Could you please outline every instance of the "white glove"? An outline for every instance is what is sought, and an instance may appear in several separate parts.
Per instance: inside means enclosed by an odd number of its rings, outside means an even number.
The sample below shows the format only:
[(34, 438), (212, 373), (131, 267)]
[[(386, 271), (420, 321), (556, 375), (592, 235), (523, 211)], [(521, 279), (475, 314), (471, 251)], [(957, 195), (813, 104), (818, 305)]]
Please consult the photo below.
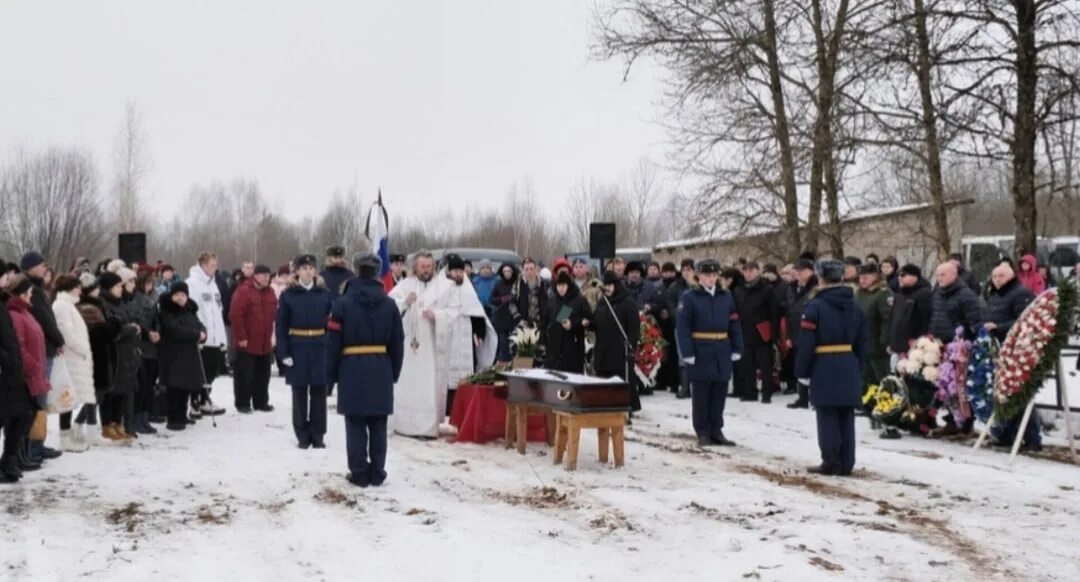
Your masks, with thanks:
[(810, 386), (810, 382), (811, 383), (809, 378), (800, 378), (799, 380), (798, 378), (798, 383), (805, 386)]
[(731, 357), (731, 361), (733, 362), (737, 362), (741, 360), (741, 354), (739, 353), (732, 353)]
[(683, 362), (688, 365), (694, 365), (696, 360), (696, 357), (689, 357), (683, 359)]
[(294, 361), (292, 357), (287, 357), (282, 360), (282, 364), (286, 367), (290, 368), (294, 366)]

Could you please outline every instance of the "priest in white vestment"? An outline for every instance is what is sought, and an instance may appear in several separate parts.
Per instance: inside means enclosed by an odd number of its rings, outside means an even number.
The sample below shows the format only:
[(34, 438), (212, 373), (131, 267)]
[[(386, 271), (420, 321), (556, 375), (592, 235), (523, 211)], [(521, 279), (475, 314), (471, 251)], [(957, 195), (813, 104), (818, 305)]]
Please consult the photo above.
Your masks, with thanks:
[[(418, 437), (437, 437), (446, 416), (447, 390), (456, 388), (460, 381), (494, 362), (497, 338), (471, 283), (464, 274), (464, 262), (454, 254), (446, 256), (447, 268), (435, 275), (433, 258), (427, 252), (414, 255), (413, 276), (402, 280), (390, 293), (402, 314), (405, 333), (405, 356), (401, 376), (395, 390), (395, 412), (391, 419), (391, 429), (402, 435)], [(480, 329), (485, 330), (480, 340)]]

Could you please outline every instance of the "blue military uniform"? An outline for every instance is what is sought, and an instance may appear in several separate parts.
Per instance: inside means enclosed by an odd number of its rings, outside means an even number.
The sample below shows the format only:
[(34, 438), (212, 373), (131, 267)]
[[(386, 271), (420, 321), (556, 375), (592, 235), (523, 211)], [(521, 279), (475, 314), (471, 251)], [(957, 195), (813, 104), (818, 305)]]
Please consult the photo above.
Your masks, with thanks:
[(329, 355), (331, 380), (339, 383), (338, 412), (346, 418), (347, 451), (351, 482), (357, 486), (381, 485), (386, 477), (387, 417), (393, 413), (393, 390), (401, 371), (404, 352), (404, 332), (400, 314), (394, 301), (387, 297), (382, 284), (377, 278), (380, 264), (378, 257), (370, 255), (357, 260), (360, 277), (349, 282), (348, 292), (335, 302), (329, 325)]
[[(725, 404), (733, 367), (733, 356), (737, 359), (743, 348), (742, 332), (733, 297), (729, 292), (717, 286), (712, 292), (700, 287), (690, 289), (681, 296), (677, 312), (677, 331), (679, 351), (688, 365), (688, 374), (692, 389), (693, 426), (701, 444), (715, 444), (734, 445), (723, 436)], [(720, 265), (714, 261), (702, 261), (700, 273), (717, 273)]]
[[(822, 466), (813, 468), (812, 472), (833, 475), (850, 475), (855, 463), (855, 409), (861, 405), (862, 387), (862, 368), (867, 363), (869, 334), (867, 319), (855, 301), (852, 289), (846, 286), (830, 286), (820, 290), (807, 306), (801, 321), (796, 360), (796, 376), (803, 385), (809, 384), (810, 402), (816, 409), (818, 440), (822, 458)], [(823, 281), (839, 282), (842, 277), (843, 264), (837, 261), (826, 261), (817, 266)]]
[[(293, 388), (293, 426), (300, 448), (324, 448), (324, 437), (327, 427), (327, 347), (326, 327), (333, 303), (333, 297), (321, 278), (317, 278), (310, 289), (303, 287), (297, 275), (293, 275), (290, 285), (279, 298), (275, 329), (277, 358), (285, 365), (285, 382)], [(297, 266), (315, 264), (315, 256), (305, 255), (293, 262)]]
[[(328, 266), (319, 274), (324, 280), (327, 288), (335, 299), (343, 294), (345, 284), (355, 276), (348, 268), (339, 266)], [(327, 257), (336, 258), (341, 258), (345, 257), (345, 249), (340, 246), (332, 246), (327, 249)]]

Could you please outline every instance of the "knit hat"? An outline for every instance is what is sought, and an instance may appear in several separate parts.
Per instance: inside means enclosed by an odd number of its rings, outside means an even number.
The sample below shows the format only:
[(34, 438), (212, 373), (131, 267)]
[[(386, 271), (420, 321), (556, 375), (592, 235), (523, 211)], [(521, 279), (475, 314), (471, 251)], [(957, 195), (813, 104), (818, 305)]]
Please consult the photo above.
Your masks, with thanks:
[(876, 275), (880, 273), (880, 270), (877, 264), (873, 263), (865, 263), (859, 267), (858, 272), (859, 275)]
[(903, 265), (900, 269), (900, 274), (902, 275), (913, 276), (918, 278), (922, 277), (921, 269), (917, 266), (911, 263)]
[(19, 266), (21, 271), (24, 273), (46, 262), (46, 258), (39, 252), (35, 251), (30, 251), (21, 258)]
[(84, 292), (89, 292), (98, 287), (98, 280), (91, 272), (84, 272), (79, 275), (79, 282)]
[(556, 285), (560, 284), (573, 285), (574, 283), (573, 278), (567, 271), (562, 271), (557, 274), (556, 280)]
[(568, 260), (564, 258), (560, 258), (555, 261), (552, 270), (555, 273), (559, 273), (560, 269), (571, 270), (571, 266)]
[(113, 273), (118, 273), (120, 269), (126, 267), (126, 265), (124, 261), (120, 259), (114, 259), (108, 263), (106, 267), (106, 271)]
[(272, 270), (266, 265), (260, 264), (255, 267), (253, 275), (266, 274), (272, 274)]
[(617, 274), (612, 271), (606, 271), (603, 276), (603, 285), (617, 285), (621, 284), (621, 280)]
[(122, 277), (115, 273), (107, 271), (100, 276), (98, 280), (98, 283), (102, 291), (107, 291), (123, 283)]
[(660, 270), (663, 272), (677, 272), (677, 266), (672, 262), (665, 262)]
[(171, 296), (181, 292), (185, 294), (190, 295), (188, 286), (185, 282), (181, 281), (177, 281), (170, 286), (169, 291), (170, 298)]

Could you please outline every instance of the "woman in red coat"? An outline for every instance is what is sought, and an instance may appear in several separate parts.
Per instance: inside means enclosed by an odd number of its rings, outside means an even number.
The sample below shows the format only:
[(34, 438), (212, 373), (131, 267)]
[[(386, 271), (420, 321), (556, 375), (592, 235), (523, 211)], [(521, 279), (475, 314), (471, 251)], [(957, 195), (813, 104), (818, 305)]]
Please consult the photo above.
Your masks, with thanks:
[[(50, 388), (46, 370), (46, 346), (44, 332), (31, 312), (31, 300), (34, 290), (31, 281), (23, 275), (18, 275), (10, 281), (7, 289), (10, 294), (7, 306), (19, 343), (23, 376), (36, 410), (44, 410), (46, 406), (46, 398)], [(31, 447), (36, 443), (31, 442)]]

